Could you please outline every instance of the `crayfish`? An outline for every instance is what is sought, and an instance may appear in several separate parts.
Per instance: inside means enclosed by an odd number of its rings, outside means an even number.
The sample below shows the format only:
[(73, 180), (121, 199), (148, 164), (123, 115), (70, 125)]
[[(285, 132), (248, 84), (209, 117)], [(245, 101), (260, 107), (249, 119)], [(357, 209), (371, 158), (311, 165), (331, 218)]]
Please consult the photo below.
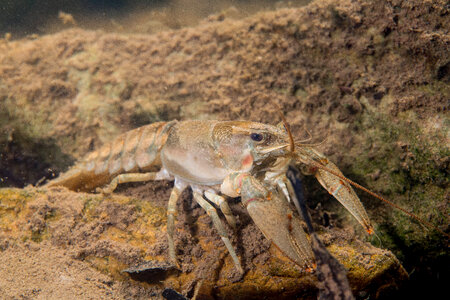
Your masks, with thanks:
[[(231, 227), (236, 228), (236, 220), (227, 202), (226, 197), (240, 197), (250, 216), (265, 237), (271, 241), (291, 260), (300, 266), (309, 269), (314, 269), (314, 257), (306, 234), (301, 225), (300, 218), (293, 212), (288, 203), (293, 193), (293, 188), (285, 173), (291, 163), (299, 164), (316, 177), (322, 186), (331, 194), (350, 212), (369, 234), (374, 234), (374, 228), (362, 204), (353, 189), (352, 185), (363, 189), (386, 202), (390, 202), (367, 190), (342, 175), (341, 171), (312, 145), (294, 141), (289, 126), (284, 119), (278, 126), (246, 121), (182, 121), (160, 122), (143, 126), (122, 134), (112, 142), (91, 153), (83, 160), (61, 176), (49, 182), (47, 186), (63, 186), (76, 191), (91, 191), (95, 189), (103, 193), (111, 193), (120, 183), (156, 180), (174, 180), (174, 185), (168, 203), (167, 231), (170, 259), (177, 265), (176, 252), (173, 238), (176, 212), (176, 203), (182, 191), (188, 187), (192, 188), (194, 200), (207, 212), (230, 254), (237, 269), (242, 273), (244, 272), (239, 259), (228, 237), (223, 223), (216, 210), (220, 209)], [(406, 213), (427, 225), (432, 225), (401, 209)]]

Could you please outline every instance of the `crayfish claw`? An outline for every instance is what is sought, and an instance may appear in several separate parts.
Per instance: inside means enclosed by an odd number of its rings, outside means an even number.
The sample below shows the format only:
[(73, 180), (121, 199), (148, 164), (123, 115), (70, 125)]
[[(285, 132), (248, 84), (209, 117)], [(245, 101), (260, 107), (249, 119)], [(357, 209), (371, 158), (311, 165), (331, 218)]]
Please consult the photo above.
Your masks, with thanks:
[(299, 218), (294, 214), (285, 201), (277, 196), (272, 195), (272, 200), (266, 201), (263, 199), (256, 199), (247, 204), (247, 209), (249, 214), (255, 223), (263, 233), (265, 237), (274, 243), (277, 248), (299, 266), (312, 269), (314, 268), (314, 256), (312, 251), (306, 234), (303, 229)]
[(351, 185), (355, 185), (355, 183), (345, 177), (336, 165), (327, 159), (323, 154), (312, 148), (308, 147), (303, 147), (301, 148), (297, 148), (295, 155), (297, 161), (307, 166), (308, 173), (313, 174), (322, 186), (348, 210), (353, 216), (364, 228), (368, 234), (374, 234), (374, 229), (365, 209)]
[(248, 174), (241, 174), (237, 176), (230, 176), (234, 186), (239, 185), (242, 191), (241, 196), (241, 202), (245, 205), (250, 216), (257, 226), (263, 233), (267, 239), (271, 241), (283, 253), (296, 264), (302, 267), (309, 268), (314, 268), (314, 256), (308, 240), (307, 236), (302, 227), (299, 217), (294, 214), (289, 205), (276, 191), (268, 191), (266, 187), (255, 178)]
[[(318, 169), (316, 175), (317, 179), (323, 187), (347, 209), (364, 228), (369, 235), (373, 234), (374, 230), (373, 226), (359, 198), (349, 183), (330, 173), (325, 170)], [(328, 162), (325, 166), (329, 169), (339, 174), (342, 174), (335, 164)]]

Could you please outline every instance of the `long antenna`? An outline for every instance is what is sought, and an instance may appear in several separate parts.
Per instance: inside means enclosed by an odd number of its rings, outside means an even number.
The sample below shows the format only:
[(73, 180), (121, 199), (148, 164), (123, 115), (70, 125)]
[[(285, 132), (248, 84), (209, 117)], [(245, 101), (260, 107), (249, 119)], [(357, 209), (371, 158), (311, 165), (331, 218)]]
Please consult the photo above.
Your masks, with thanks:
[(450, 238), (450, 235), (445, 232), (429, 222), (421, 218), (416, 215), (409, 212), (403, 208), (392, 202), (373, 192), (359, 184), (349, 179), (335, 171), (334, 171), (319, 163), (313, 160), (312, 159), (311, 164), (316, 167), (324, 170), (334, 175), (352, 185), (361, 190), (362, 190), (376, 198), (405, 213), (410, 217), (416, 220), (430, 228), (432, 228), (438, 231), (448, 238)]

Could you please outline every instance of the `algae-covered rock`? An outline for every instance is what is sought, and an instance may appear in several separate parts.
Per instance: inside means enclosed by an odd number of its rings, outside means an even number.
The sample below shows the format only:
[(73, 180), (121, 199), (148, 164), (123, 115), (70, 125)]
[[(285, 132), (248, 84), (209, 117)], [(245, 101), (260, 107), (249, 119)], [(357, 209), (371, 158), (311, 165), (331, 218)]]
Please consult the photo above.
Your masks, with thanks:
[[(42, 244), (43, 250), (49, 244), (68, 253), (72, 260), (86, 262), (115, 281), (123, 282), (152, 290), (156, 296), (163, 287), (169, 287), (191, 296), (195, 292), (203, 297), (226, 299), (290, 298), (295, 297), (314, 298), (317, 291), (315, 275), (301, 270), (286, 258), (273, 246), (266, 245), (243, 249), (250, 246), (249, 236), (245, 244), (237, 247), (247, 273), (241, 279), (219, 236), (212, 227), (208, 216), (197, 206), (182, 212), (184, 204), (179, 206), (179, 216), (190, 214), (195, 216), (189, 225), (179, 220), (176, 241), (181, 267), (181, 271), (163, 272), (142, 280), (126, 274), (123, 270), (138, 266), (147, 261), (167, 263), (166, 218), (166, 209), (159, 204), (135, 197), (120, 195), (106, 196), (71, 192), (63, 188), (41, 189), (27, 188), (23, 190), (15, 189), (0, 189), (0, 227), (3, 246), (0, 255), (10, 255), (7, 249), (26, 242), (38, 252)], [(377, 297), (388, 289), (396, 289), (408, 275), (393, 254), (388, 251), (379, 249), (357, 239), (347, 232), (330, 230), (321, 234), (331, 252), (349, 271), (348, 277), (355, 294)], [(258, 230), (251, 221), (243, 219), (240, 213), (241, 227), (233, 238), (236, 244), (244, 239), (243, 234)], [(260, 234), (253, 234), (252, 243), (260, 243), (265, 239)], [(186, 202), (190, 195), (185, 195)]]

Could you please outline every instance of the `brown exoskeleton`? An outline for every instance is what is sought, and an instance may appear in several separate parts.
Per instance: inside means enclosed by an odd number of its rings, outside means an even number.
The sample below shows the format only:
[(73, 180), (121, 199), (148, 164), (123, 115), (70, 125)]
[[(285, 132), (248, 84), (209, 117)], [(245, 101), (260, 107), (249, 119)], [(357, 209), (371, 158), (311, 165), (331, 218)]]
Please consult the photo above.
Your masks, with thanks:
[(345, 206), (369, 234), (374, 233), (373, 227), (362, 204), (351, 186), (356, 184), (344, 177), (337, 167), (311, 146), (306, 145), (293, 141), (287, 126), (273, 126), (260, 123), (243, 121), (174, 121), (150, 124), (130, 131), (118, 137), (115, 141), (88, 155), (85, 160), (76, 165), (66, 173), (48, 183), (48, 187), (61, 185), (73, 190), (90, 191), (94, 189), (106, 193), (111, 193), (120, 183), (156, 180), (174, 180), (174, 186), (169, 199), (167, 227), (170, 259), (176, 264), (175, 246), (173, 240), (176, 203), (182, 191), (189, 186), (192, 190), (195, 201), (208, 213), (228, 250), (237, 269), (243, 274), (243, 269), (214, 206), (222, 211), (227, 221), (232, 227), (236, 226), (235, 218), (224, 196), (239, 197), (253, 220), (267, 238), (271, 241), (289, 258), (298, 265), (308, 268), (314, 267), (312, 251), (299, 219), (293, 212), (284, 198), (290, 199), (292, 187), (285, 174), (288, 167), (293, 161), (304, 165), (333, 196)]

